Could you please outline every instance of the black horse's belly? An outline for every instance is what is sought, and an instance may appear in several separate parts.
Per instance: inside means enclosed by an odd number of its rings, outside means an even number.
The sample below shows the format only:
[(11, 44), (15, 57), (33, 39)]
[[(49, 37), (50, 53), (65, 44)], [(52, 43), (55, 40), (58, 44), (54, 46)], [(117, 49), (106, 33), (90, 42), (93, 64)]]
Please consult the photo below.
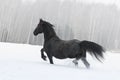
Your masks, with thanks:
[(59, 54), (55, 55), (52, 55), (56, 58), (61, 59), (66, 59), (67, 57), (63, 55)]
[(53, 55), (57, 58), (61, 59), (70, 58), (76, 58), (79, 53), (80, 55), (80, 48), (78, 44), (77, 43), (69, 44), (71, 43), (67, 44), (64, 44), (60, 45), (60, 46), (54, 53), (53, 51), (54, 54)]
[(67, 41), (59, 40), (54, 40), (54, 38), (52, 39), (44, 45), (45, 49), (45, 50), (47, 53), (48, 54), (55, 57), (59, 59), (72, 58), (76, 58), (79, 53), (80, 55), (79, 49), (80, 51), (79, 42), (80, 41), (74, 40)]

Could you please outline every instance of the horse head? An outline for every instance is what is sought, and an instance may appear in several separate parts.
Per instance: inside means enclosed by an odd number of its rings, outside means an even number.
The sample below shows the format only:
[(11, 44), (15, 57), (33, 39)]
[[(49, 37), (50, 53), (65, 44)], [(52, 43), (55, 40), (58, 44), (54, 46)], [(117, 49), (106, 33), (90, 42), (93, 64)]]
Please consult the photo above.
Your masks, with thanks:
[(34, 33), (35, 36), (39, 35), (38, 34), (43, 32), (43, 26), (44, 22), (41, 18), (38, 24), (33, 33)]
[(41, 19), (40, 19), (39, 23), (35, 29), (34, 32), (33, 32), (36, 37), (39, 33), (43, 33), (44, 32), (44, 28), (49, 26), (50, 27), (54, 26), (52, 24)]

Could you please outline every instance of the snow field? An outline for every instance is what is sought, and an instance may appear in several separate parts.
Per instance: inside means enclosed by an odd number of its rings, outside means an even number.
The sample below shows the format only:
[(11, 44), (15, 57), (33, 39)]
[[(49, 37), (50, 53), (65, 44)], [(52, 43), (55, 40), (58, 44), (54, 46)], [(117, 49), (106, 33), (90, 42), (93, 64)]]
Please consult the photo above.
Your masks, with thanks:
[(118, 53), (105, 52), (105, 59), (103, 62), (103, 63), (98, 62), (97, 60), (93, 58), (89, 55), (87, 55), (87, 59), (90, 64), (91, 64), (91, 68), (90, 69), (86, 69), (84, 65), (80, 60), (79, 63), (79, 67), (75, 67), (73, 63), (72, 62), (73, 59), (67, 59), (61, 60), (54, 58), (54, 65), (49, 64), (48, 58), (46, 62), (41, 59), (40, 50), (43, 47), (41, 46), (36, 46), (25, 44), (20, 44), (6, 43), (2, 43), (1, 41), (0, 46), (0, 80), (120, 80), (120, 62), (119, 64), (120, 58), (120, 54)]

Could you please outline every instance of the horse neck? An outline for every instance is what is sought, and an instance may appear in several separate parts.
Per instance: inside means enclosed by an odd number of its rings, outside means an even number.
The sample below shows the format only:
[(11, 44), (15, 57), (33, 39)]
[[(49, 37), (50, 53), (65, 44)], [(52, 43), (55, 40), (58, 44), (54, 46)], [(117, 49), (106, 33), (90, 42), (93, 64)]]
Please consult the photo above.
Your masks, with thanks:
[(46, 26), (46, 28), (44, 30), (44, 38), (45, 42), (49, 40), (54, 37), (58, 37), (57, 36), (53, 28), (48, 26)]

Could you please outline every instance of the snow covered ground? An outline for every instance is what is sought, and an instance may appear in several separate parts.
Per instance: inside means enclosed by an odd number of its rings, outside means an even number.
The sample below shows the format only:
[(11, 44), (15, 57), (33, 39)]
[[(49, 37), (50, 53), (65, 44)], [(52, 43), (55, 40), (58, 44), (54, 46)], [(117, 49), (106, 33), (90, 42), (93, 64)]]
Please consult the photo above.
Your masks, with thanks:
[(75, 67), (71, 60), (70, 59), (60, 60), (54, 58), (54, 65), (49, 64), (48, 60), (47, 62), (46, 62), (41, 59), (40, 51), (41, 47), (42, 46), (36, 46), (24, 44), (18, 44), (8, 43), (4, 43), (0, 42), (0, 80), (120, 80), (120, 62), (119, 64), (120, 58), (120, 53), (114, 53), (106, 52), (105, 55), (105, 59), (103, 62), (103, 63), (98, 62), (97, 60), (93, 58), (89, 55), (87, 55), (87, 58), (90, 64), (91, 64), (91, 68), (87, 70), (81, 61), (79, 61), (79, 67)]

